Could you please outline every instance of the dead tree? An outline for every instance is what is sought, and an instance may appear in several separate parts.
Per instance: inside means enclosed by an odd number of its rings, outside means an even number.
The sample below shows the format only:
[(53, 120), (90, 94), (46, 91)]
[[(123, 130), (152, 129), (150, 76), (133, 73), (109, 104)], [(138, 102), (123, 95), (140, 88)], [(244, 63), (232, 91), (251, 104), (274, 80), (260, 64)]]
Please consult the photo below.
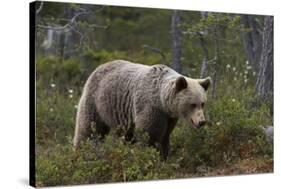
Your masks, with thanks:
[(256, 16), (254, 15), (242, 15), (241, 18), (241, 22), (244, 26), (246, 28), (251, 30), (247, 32), (243, 32), (242, 36), (244, 47), (246, 54), (247, 57), (251, 65), (255, 71), (258, 71), (258, 68), (260, 57), (262, 46), (262, 29), (260, 25), (257, 20)]
[(204, 77), (207, 70), (207, 66), (209, 57), (209, 53), (208, 49), (206, 45), (206, 42), (203, 35), (200, 33), (198, 33), (199, 38), (201, 47), (203, 51), (204, 55), (203, 60), (201, 66), (200, 74), (200, 78), (203, 78)]
[(182, 72), (181, 58), (182, 56), (182, 31), (180, 26), (181, 22), (181, 18), (180, 11), (178, 10), (174, 10), (172, 14), (171, 24), (172, 42), (172, 60), (171, 67), (176, 71), (180, 73)]
[(259, 65), (259, 70), (256, 85), (256, 95), (262, 98), (268, 98), (272, 97), (273, 93), (273, 18), (272, 16), (268, 16), (266, 17), (265, 17), (263, 34), (263, 38), (261, 55)]
[[(59, 58), (63, 61), (65, 57), (69, 56), (69, 54), (84, 47), (86, 41), (90, 41), (88, 38), (87, 33), (83, 30), (81, 28), (79, 24), (79, 19), (86, 20), (88, 16), (93, 15), (104, 10), (104, 5), (95, 10), (88, 9), (79, 7), (75, 9), (66, 5), (64, 9), (65, 14), (63, 18), (58, 18), (55, 20), (66, 22), (63, 26), (52, 19), (48, 21), (48, 18), (44, 19), (37, 15), (37, 18), (40, 18), (40, 22), (37, 20), (36, 27), (47, 33), (46, 38), (42, 44), (42, 46), (53, 54), (53, 53), (57, 54)], [(89, 28), (92, 30), (95, 28), (107, 29), (107, 26), (95, 24), (89, 24)], [(45, 4), (41, 3), (38, 9), (36, 10), (37, 14), (40, 12)], [(71, 45), (72, 43), (72, 48), (66, 48)], [(78, 39), (78, 45), (77, 41)]]

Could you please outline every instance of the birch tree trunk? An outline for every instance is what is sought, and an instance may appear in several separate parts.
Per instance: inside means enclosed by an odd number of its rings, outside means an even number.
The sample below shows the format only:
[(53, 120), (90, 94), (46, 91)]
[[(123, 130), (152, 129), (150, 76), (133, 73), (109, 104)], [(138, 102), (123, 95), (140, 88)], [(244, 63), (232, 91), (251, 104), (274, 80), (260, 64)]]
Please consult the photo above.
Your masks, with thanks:
[(182, 54), (182, 31), (180, 27), (181, 21), (180, 11), (178, 10), (174, 10), (172, 14), (171, 26), (172, 40), (172, 62), (171, 67), (176, 71), (180, 73), (182, 72), (181, 60)]
[(218, 76), (217, 73), (218, 65), (220, 65), (220, 48), (219, 39), (218, 26), (216, 23), (214, 31), (215, 48), (215, 64), (213, 66), (214, 72), (212, 78), (213, 76), (212, 81), (213, 81), (212, 86), (212, 90), (211, 95), (213, 99), (216, 98), (216, 89)]
[(256, 92), (259, 97), (266, 98), (271, 98), (273, 94), (273, 17), (268, 15), (265, 19), (263, 34), (263, 39), (261, 55), (259, 67), (259, 70), (256, 85)]
[[(203, 51), (204, 57), (201, 65), (200, 74), (200, 78), (204, 78), (205, 76), (205, 74), (207, 70), (207, 66), (209, 58), (209, 53), (206, 42), (204, 38), (204, 35), (208, 34), (207, 33), (207, 31), (202, 31), (200, 34), (200, 32), (198, 33), (200, 42), (200, 45)], [(201, 16), (204, 20), (205, 19), (208, 17), (208, 12), (201, 12)]]

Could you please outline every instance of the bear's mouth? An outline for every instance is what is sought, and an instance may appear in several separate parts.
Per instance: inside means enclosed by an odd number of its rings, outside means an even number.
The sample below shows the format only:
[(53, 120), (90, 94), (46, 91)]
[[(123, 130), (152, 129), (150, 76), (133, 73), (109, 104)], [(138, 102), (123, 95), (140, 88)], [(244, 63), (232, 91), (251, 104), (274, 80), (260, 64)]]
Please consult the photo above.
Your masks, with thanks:
[(191, 124), (194, 129), (198, 129), (200, 127), (196, 126), (196, 125), (192, 119), (191, 120)]

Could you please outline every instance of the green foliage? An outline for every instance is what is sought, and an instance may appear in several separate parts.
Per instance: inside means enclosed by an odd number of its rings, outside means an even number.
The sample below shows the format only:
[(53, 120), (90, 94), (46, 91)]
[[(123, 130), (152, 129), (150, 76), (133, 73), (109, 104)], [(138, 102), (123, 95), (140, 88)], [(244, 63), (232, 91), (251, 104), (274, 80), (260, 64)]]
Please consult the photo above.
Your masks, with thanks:
[(160, 159), (159, 154), (156, 149), (139, 144), (134, 145), (130, 144), (126, 144), (120, 137), (119, 139), (110, 134), (103, 143), (93, 143), (89, 141), (84, 143), (79, 151), (74, 151), (70, 142), (63, 145), (54, 145), (51, 151), (43, 153), (37, 156), (36, 161), (36, 178), (39, 184), (51, 186), (55, 185), (70, 184), (101, 183), (108, 182), (116, 182), (127, 181), (144, 180), (164, 178), (172, 178), (176, 170), (176, 166), (172, 163), (164, 162)]
[(76, 86), (80, 87), (85, 83), (87, 78), (94, 69), (102, 63), (118, 59), (124, 59), (128, 56), (123, 52), (113, 51), (115, 52), (109, 52), (105, 50), (97, 51), (89, 50), (86, 51), (78, 57), (73, 58), (69, 59), (63, 61), (58, 58), (54, 57), (49, 57), (39, 58), (36, 63), (36, 76), (38, 81), (37, 86), (42, 88), (42, 86), (47, 87), (51, 84), (55, 84), (57, 89), (64, 90), (71, 87)]
[(209, 167), (219, 166), (232, 163), (238, 159), (253, 157), (260, 155), (272, 157), (272, 145), (266, 142), (263, 132), (259, 126), (259, 125), (267, 125), (269, 120), (257, 118), (261, 115), (265, 116), (268, 112), (268, 109), (263, 108), (255, 110), (256, 111), (246, 109), (246, 107), (237, 100), (235, 100), (231, 97), (226, 96), (221, 99), (211, 102), (207, 108), (208, 115), (212, 121), (205, 127), (199, 130), (194, 130), (193, 128), (186, 126), (182, 126), (175, 129), (172, 136), (172, 143), (175, 149), (181, 148), (179, 151), (182, 156), (181, 166), (194, 172), (198, 166), (202, 165)]
[[(46, 90), (48, 91), (41, 92), (39, 88), (37, 88), (38, 93), (36, 101), (36, 112), (38, 116), (36, 116), (36, 124), (38, 125), (36, 129), (36, 143), (41, 144), (45, 144), (50, 142), (55, 144), (58, 143), (64, 143), (66, 140), (66, 136), (73, 132), (74, 128), (75, 117), (76, 109), (78, 101), (78, 91), (70, 89), (71, 90), (63, 92), (66, 94), (61, 95), (56, 87), (52, 88), (51, 86)], [(69, 93), (72, 90), (74, 92)]]

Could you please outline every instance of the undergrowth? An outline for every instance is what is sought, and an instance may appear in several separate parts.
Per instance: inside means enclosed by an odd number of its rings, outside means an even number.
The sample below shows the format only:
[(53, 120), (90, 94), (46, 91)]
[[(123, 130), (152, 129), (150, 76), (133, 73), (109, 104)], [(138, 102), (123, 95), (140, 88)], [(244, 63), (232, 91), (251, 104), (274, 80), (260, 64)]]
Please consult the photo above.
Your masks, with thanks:
[[(209, 121), (202, 129), (196, 130), (180, 120), (171, 135), (171, 149), (167, 162), (161, 159), (157, 150), (147, 145), (147, 139), (142, 131), (137, 131), (136, 135), (140, 136), (135, 144), (126, 143), (122, 137), (118, 137), (112, 132), (102, 141), (85, 141), (77, 152), (73, 150), (72, 143), (77, 105), (86, 76), (101, 62), (124, 56), (124, 54), (100, 52), (93, 56), (89, 53), (85, 55), (86, 62), (82, 64), (76, 60), (69, 60), (65, 62), (59, 62), (55, 59), (41, 59), (37, 60), (36, 91), (36, 179), (37, 186), (67, 185), (79, 184), (134, 181), (158, 179), (183, 178), (198, 176), (210, 176), (223, 174), (269, 172), (273, 172), (273, 144), (267, 141), (260, 126), (274, 125), (271, 113), (272, 103), (257, 103), (252, 86), (245, 87), (242, 81), (237, 81), (235, 87), (242, 90), (235, 90), (228, 93), (220, 89), (225, 85), (229, 86), (228, 78), (224, 84), (218, 84), (217, 95), (215, 99), (209, 98), (205, 114)], [(154, 57), (146, 57), (152, 60)], [(155, 59), (155, 64), (159, 60)]]

